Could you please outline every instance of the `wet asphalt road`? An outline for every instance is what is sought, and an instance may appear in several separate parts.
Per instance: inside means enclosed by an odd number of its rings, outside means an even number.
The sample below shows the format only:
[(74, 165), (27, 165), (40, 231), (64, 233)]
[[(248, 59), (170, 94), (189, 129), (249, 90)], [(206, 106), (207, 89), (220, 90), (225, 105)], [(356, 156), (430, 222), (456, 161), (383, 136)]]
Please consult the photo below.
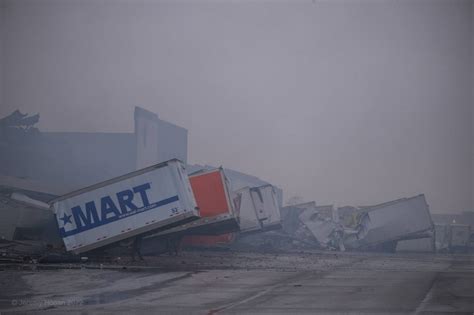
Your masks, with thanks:
[(449, 313), (474, 314), (474, 256), (396, 255), (313, 253), (276, 254), (196, 252), (188, 252), (179, 257), (164, 257), (148, 258), (146, 265), (106, 265), (99, 269), (94, 265), (86, 265), (84, 269), (62, 269), (66, 267), (78, 268), (74, 265), (48, 270), (20, 270), (16, 267), (3, 269), (0, 273), (0, 311), (36, 311), (89, 314), (102, 313), (132, 313), (219, 314), (272, 314), (357, 313), (444, 314)]

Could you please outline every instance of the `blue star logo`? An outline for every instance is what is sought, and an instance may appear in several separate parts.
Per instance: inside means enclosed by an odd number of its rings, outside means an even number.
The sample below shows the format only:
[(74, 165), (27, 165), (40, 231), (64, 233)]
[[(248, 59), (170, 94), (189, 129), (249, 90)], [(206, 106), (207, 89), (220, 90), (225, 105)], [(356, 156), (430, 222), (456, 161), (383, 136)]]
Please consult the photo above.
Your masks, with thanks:
[(65, 224), (70, 223), (72, 224), (71, 217), (71, 215), (68, 215), (65, 213), (62, 215), (64, 216), (59, 219), (63, 221), (63, 225), (67, 225)]

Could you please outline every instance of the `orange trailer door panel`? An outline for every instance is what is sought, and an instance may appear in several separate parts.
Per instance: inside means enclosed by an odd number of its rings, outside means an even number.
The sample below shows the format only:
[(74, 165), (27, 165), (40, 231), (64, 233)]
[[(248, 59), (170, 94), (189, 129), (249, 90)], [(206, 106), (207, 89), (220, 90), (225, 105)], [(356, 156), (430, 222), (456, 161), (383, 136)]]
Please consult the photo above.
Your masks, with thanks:
[(230, 203), (228, 193), (225, 188), (224, 178), (219, 169), (207, 173), (190, 176), (189, 180), (199, 209), (201, 217), (210, 217), (222, 214), (232, 213), (232, 209)]
[(222, 168), (200, 172), (190, 175), (189, 179), (201, 218), (188, 224), (184, 224), (158, 233), (150, 236), (148, 238), (160, 237), (166, 235), (178, 234), (181, 235), (219, 235), (239, 231), (239, 223), (238, 214), (234, 209), (231, 199), (227, 181)]

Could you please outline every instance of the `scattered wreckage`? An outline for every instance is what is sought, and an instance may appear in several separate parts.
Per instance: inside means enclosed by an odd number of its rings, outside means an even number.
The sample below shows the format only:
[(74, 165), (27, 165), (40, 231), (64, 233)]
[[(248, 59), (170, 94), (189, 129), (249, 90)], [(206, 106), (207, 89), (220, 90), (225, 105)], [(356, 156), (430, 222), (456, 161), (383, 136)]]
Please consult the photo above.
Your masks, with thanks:
[(343, 239), (344, 231), (342, 225), (337, 222), (333, 216), (333, 206), (316, 206), (316, 202), (312, 202), (304, 203), (285, 207), (281, 209), (283, 220), (283, 231), (294, 239), (297, 244), (298, 240), (304, 248), (309, 246), (317, 248), (332, 250), (345, 250)]
[(358, 224), (354, 230), (346, 233), (344, 244), (348, 249), (367, 250), (378, 250), (394, 252), (397, 246), (398, 241), (418, 239), (434, 236), (434, 226), (424, 194), (409, 198), (404, 198), (373, 206), (363, 208), (364, 212), (360, 215)]
[(176, 252), (179, 247), (244, 248), (287, 250), (299, 248), (344, 251), (423, 251), (446, 250), (452, 252), (465, 250), (471, 242), (472, 232), (469, 225), (455, 224), (441, 226), (434, 225), (424, 195), (400, 199), (373, 206), (335, 208), (331, 205), (319, 206), (314, 201), (284, 207), (280, 207), (277, 188), (269, 184), (251, 187), (249, 182), (232, 186), (232, 180), (227, 177), (225, 169), (219, 168), (198, 170), (188, 175), (184, 164), (177, 160), (171, 160), (60, 196), (3, 186), (1, 191), (3, 224), (11, 224), (12, 228), (3, 233), (0, 251), (10, 253), (10, 261), (22, 262), (26, 256), (45, 262), (58, 261), (79, 262), (81, 257), (65, 253), (92, 255), (99, 253), (113, 253), (116, 249), (122, 256), (124, 244), (140, 238), (140, 245), (146, 254), (159, 254), (169, 250), (169, 242), (178, 242), (174, 245)]
[[(50, 257), (45, 261), (74, 261), (78, 254), (94, 255), (123, 254), (127, 247), (142, 247), (146, 254), (159, 254), (173, 249), (176, 253), (180, 247), (245, 248), (288, 250), (297, 248), (345, 251), (419, 251), (464, 252), (473, 247), (474, 235), (471, 225), (452, 222), (442, 225), (434, 225), (424, 195), (400, 199), (373, 206), (335, 208), (331, 205), (319, 205), (313, 201), (283, 207), (283, 191), (278, 187), (251, 175), (225, 168), (206, 165), (188, 165), (178, 160), (171, 160), (144, 168), (158, 160), (157, 149), (158, 137), (170, 137), (169, 143), (180, 142), (179, 146), (170, 145), (170, 150), (186, 159), (186, 131), (159, 120), (155, 114), (135, 108), (136, 135), (127, 135), (130, 144), (137, 147), (136, 156), (116, 170), (112, 169), (93, 180), (94, 176), (72, 186), (62, 179), (64, 170), (55, 169), (55, 175), (44, 178), (61, 178), (61, 181), (36, 180), (8, 172), (0, 176), (0, 251), (4, 260), (6, 253), (16, 262), (26, 256), (39, 261), (40, 257)], [(6, 146), (21, 139), (23, 144), (36, 141), (40, 131), (33, 126), (39, 121), (39, 114), (29, 116), (18, 111), (0, 120), (0, 145)], [(2, 160), (2, 165), (16, 165), (15, 157)], [(94, 173), (103, 166), (94, 164), (95, 168), (87, 169), (88, 173)], [(153, 130), (153, 135), (146, 133), (148, 129)], [(137, 168), (143, 169), (128, 173)], [(68, 191), (84, 187), (73, 192)]]
[(58, 233), (54, 215), (49, 208), (48, 202), (56, 196), (45, 191), (37, 182), (24, 179), (14, 178), (7, 176), (0, 176), (0, 213), (1, 217), (0, 224), (0, 261), (9, 262), (9, 261), (18, 262), (37, 260), (47, 251), (51, 251), (51, 249), (61, 247), (62, 243)]
[[(36, 199), (30, 197), (34, 192), (27, 194), (4, 190), (4, 213), (18, 216), (25, 212), (29, 213), (28, 218), (43, 230), (51, 231), (55, 238), (53, 247), (60, 253), (70, 252), (76, 254), (105, 252), (104, 253), (124, 252), (120, 248), (129, 247), (131, 242), (140, 238), (140, 246), (153, 249), (147, 253), (160, 253), (160, 245), (176, 239), (183, 243), (199, 245), (206, 242), (211, 246), (222, 241), (229, 243), (235, 239), (235, 232), (240, 231), (240, 219), (254, 222), (253, 230), (265, 231), (280, 227), (281, 222), (276, 189), (270, 185), (240, 189), (237, 193), (230, 190), (230, 184), (222, 168), (198, 171), (188, 176), (184, 164), (177, 160), (171, 160), (69, 193)], [(1, 249), (21, 246), (12, 234), (22, 230), (20, 221), (16, 219), (2, 221), (13, 226), (9, 236), (2, 238), (10, 243)], [(11, 211), (16, 203), (22, 204), (22, 211)], [(52, 246), (36, 251), (51, 254)], [(245, 202), (245, 190), (251, 202)], [(38, 235), (48, 245), (50, 240)]]
[[(316, 206), (315, 202), (304, 203), (281, 208), (283, 230), (282, 233), (291, 238), (291, 244), (298, 247), (307, 248), (316, 248), (326, 250), (376, 251), (395, 252), (397, 244), (414, 240), (429, 239), (432, 252), (434, 248), (434, 227), (424, 195), (420, 195), (410, 198), (404, 198), (373, 206), (359, 207), (344, 207), (340, 212), (331, 206)], [(288, 242), (280, 242), (284, 247), (288, 249)]]
[(165, 229), (199, 219), (199, 213), (183, 163), (177, 160), (171, 160), (137, 171), (67, 194), (52, 201), (51, 206), (56, 217), (60, 233), (67, 251), (72, 251), (78, 254), (144, 234), (154, 232), (160, 229)]
[(262, 186), (249, 188), (245, 187), (236, 192), (232, 192), (234, 206), (238, 221), (238, 229), (234, 230), (228, 229), (225, 233), (222, 229), (220, 234), (215, 233), (214, 235), (208, 232), (200, 235), (194, 234), (192, 230), (186, 232), (187, 235), (183, 238), (183, 247), (190, 248), (228, 248), (233, 247), (235, 243), (244, 239), (247, 234), (269, 235), (267, 232), (280, 229), (281, 225), (280, 209), (278, 205), (277, 192), (274, 186), (267, 184)]

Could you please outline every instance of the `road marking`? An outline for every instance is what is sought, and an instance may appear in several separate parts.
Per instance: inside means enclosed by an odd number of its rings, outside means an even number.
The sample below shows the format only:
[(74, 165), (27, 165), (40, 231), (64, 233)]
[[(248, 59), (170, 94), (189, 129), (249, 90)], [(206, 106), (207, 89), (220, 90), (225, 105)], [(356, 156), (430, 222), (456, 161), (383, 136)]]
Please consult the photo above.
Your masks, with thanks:
[(452, 267), (452, 263), (450, 263), (444, 270), (437, 272), (433, 279), (427, 292), (424, 298), (420, 303), (414, 312), (414, 314), (420, 314), (423, 310), (429, 303), (432, 299), (433, 294), (434, 290), (435, 284), (437, 281), (439, 275), (443, 272), (447, 272)]
[[(259, 292), (241, 300), (236, 301), (214, 309), (209, 310), (208, 315), (213, 315), (217, 314), (222, 311), (228, 310), (256, 299), (278, 288), (288, 285), (288, 283), (300, 280), (308, 279), (308, 271), (302, 271), (293, 276), (280, 281), (277, 283)], [(315, 273), (320, 278), (339, 269), (359, 263), (360, 263), (368, 258), (360, 258), (353, 261), (340, 265), (328, 270), (319, 271)]]
[(257, 299), (257, 298), (270, 292), (277, 288), (285, 286), (289, 282), (293, 281), (298, 280), (301, 278), (306, 278), (307, 276), (307, 272), (301, 272), (296, 275), (283, 280), (253, 295), (238, 301), (230, 303), (219, 308), (210, 310), (207, 315), (211, 315), (216, 314), (224, 310), (227, 310), (246, 303), (253, 300)]
[(436, 281), (438, 274), (434, 277), (434, 278), (424, 298), (420, 303), (416, 309), (414, 313), (415, 314), (420, 314), (428, 303), (432, 298), (434, 285)]

